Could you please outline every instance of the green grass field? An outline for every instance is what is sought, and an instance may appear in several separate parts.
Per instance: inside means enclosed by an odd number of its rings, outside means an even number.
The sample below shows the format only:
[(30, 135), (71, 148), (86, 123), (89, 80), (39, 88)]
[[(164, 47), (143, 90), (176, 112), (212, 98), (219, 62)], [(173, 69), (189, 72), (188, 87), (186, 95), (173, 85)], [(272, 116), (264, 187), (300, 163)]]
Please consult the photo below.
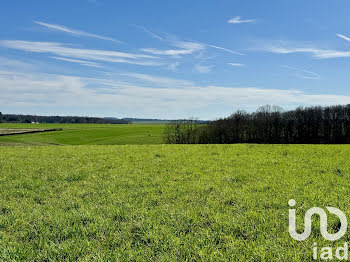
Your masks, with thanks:
[[(350, 206), (347, 200), (350, 193), (350, 167), (349, 163), (350, 145), (239, 145), (179, 145), (57, 146), (22, 146), (0, 147), (0, 256), (3, 261), (224, 261), (310, 261), (312, 257), (312, 243), (317, 242), (319, 246), (339, 246), (349, 239), (349, 233), (334, 243), (325, 242), (320, 234), (316, 223), (309, 239), (303, 242), (294, 241), (288, 234), (288, 200), (294, 198), (297, 202), (297, 220), (299, 229), (303, 229), (303, 213), (312, 206), (336, 206), (350, 216)], [(329, 215), (329, 228), (337, 228), (337, 220)]]
[(25, 144), (30, 145), (48, 145), (52, 144), (57, 145), (104, 145), (127, 144), (161, 144), (163, 140), (162, 135), (164, 125), (159, 125), (151, 124), (147, 125), (139, 124), (122, 125), (100, 124), (0, 124), (0, 129), (13, 128), (23, 129), (32, 128), (38, 129), (43, 128), (62, 128), (62, 131), (42, 133), (16, 135), (14, 136), (6, 136), (0, 137), (0, 145), (21, 145)]

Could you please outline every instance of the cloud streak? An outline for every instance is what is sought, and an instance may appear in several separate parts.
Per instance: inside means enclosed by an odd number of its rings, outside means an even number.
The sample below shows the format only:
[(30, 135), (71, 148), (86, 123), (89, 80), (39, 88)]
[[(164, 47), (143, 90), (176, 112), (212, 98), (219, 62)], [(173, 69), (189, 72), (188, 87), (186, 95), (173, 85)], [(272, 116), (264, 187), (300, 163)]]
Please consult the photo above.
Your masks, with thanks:
[(150, 84), (162, 87), (184, 88), (187, 87), (195, 86), (195, 84), (191, 81), (184, 80), (180, 79), (177, 79), (166, 77), (157, 76), (144, 74), (136, 73), (126, 73), (122, 74), (118, 74), (118, 76), (122, 76), (126, 77), (130, 80), (139, 80), (143, 82), (141, 83), (150, 83)]
[(349, 42), (350, 42), (350, 38), (341, 34), (336, 34), (336, 36), (337, 36)]
[(214, 45), (204, 43), (196, 42), (176, 41), (164, 38), (151, 31), (145, 27), (144, 26), (132, 25), (142, 30), (152, 37), (152, 38), (157, 39), (161, 41), (170, 43), (170, 45), (177, 47), (182, 49), (170, 49), (166, 50), (151, 48), (145, 48), (141, 49), (141, 51), (157, 55), (161, 55), (176, 56), (191, 54), (197, 51), (204, 50), (206, 46), (207, 47), (217, 49), (238, 55), (245, 55), (243, 54), (238, 52), (230, 49)]
[(164, 38), (153, 32), (146, 28), (147, 27), (136, 25), (131, 25), (133, 26), (140, 29), (146, 33), (153, 38), (162, 41), (164, 40)]
[(179, 41), (175, 41), (171, 43), (172, 45), (178, 48), (179, 49), (171, 49), (163, 50), (165, 49), (145, 48), (141, 49), (141, 51), (155, 55), (159, 55), (168, 56), (178, 57), (182, 55), (187, 55), (204, 50), (206, 46), (200, 43), (192, 42)]
[(99, 68), (103, 68), (102, 66), (97, 63), (83, 60), (76, 59), (72, 59), (68, 58), (60, 57), (51, 56), (51, 58), (58, 60), (64, 61), (68, 62), (77, 63), (81, 65), (90, 67)]
[(29, 52), (38, 53), (47, 53), (55, 56), (59, 56), (72, 59), (78, 59), (100, 61), (104, 62), (117, 63), (122, 63), (140, 65), (149, 66), (160, 65), (160, 63), (155, 61), (157, 57), (141, 54), (137, 54), (105, 50), (89, 49), (76, 48), (64, 45), (64, 44), (53, 42), (36, 42), (16, 40), (4, 40), (0, 41), (0, 45), (7, 48), (20, 50)]
[(296, 72), (296, 76), (303, 79), (312, 79), (316, 80), (321, 78), (322, 77), (318, 74), (314, 72), (306, 70), (300, 69), (293, 67), (285, 65), (281, 65), (281, 67), (282, 67), (292, 70)]
[(108, 37), (90, 33), (80, 30), (73, 29), (62, 25), (52, 24), (47, 23), (38, 21), (32, 21), (35, 23), (42, 26), (50, 29), (67, 33), (78, 36), (82, 36), (104, 40), (111, 41), (117, 43), (121, 43), (123, 42), (114, 38)]
[(235, 16), (237, 17), (232, 18), (227, 21), (227, 23), (234, 24), (250, 23), (254, 23), (257, 21), (254, 19), (241, 19), (241, 17), (239, 16)]
[(227, 63), (230, 65), (236, 67), (243, 67), (246, 65), (239, 63)]
[(282, 54), (303, 53), (310, 54), (313, 58), (320, 59), (340, 58), (345, 57), (350, 57), (350, 51), (343, 51), (328, 49), (322, 49), (311, 47), (289, 46), (281, 46), (269, 45), (271, 46), (266, 46), (260, 50), (272, 53)]
[(203, 74), (208, 73), (212, 72), (211, 71), (212, 66), (211, 68), (211, 66), (207, 66), (199, 64), (196, 64), (194, 67), (195, 71), (196, 71)]
[(240, 53), (236, 51), (235, 51), (225, 48), (218, 46), (207, 44), (208, 47), (209, 45), (209, 47), (221, 50), (234, 54), (241, 55), (245, 55), (241, 53)]

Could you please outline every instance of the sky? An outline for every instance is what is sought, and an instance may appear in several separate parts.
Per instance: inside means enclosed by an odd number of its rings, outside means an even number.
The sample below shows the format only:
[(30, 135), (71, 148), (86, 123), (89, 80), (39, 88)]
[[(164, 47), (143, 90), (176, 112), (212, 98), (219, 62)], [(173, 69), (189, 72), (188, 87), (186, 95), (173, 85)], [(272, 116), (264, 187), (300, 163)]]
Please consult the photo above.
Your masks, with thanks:
[(143, 1), (87, 0), (61, 1), (33, 0), (5, 0), (0, 2), (0, 112), (5, 113), (49, 115), (66, 115), (112, 117), (159, 118), (163, 119), (194, 118), (210, 120), (228, 116), (238, 109), (251, 112), (266, 104), (275, 105), (290, 109), (300, 106), (350, 104), (350, 32), (349, 1), (303, 0), (237, 1), (227, 0), (179, 0), (175, 1), (153, 0)]

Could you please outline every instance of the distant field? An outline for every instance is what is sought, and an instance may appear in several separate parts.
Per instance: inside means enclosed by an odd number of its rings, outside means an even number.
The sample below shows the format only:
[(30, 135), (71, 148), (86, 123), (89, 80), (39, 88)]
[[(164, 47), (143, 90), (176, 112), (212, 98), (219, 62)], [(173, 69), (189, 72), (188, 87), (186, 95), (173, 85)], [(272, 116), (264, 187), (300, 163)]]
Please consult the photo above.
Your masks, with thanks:
[(160, 125), (151, 124), (147, 125), (143, 124), (118, 125), (106, 124), (0, 124), (0, 130), (3, 129), (37, 129), (62, 128), (62, 131), (43, 133), (26, 134), (11, 136), (6, 136), (0, 137), (0, 145), (19, 145), (23, 144), (32, 145), (43, 145), (47, 144), (64, 145), (96, 145), (133, 144), (160, 144), (163, 142), (162, 135), (164, 125)]
[[(334, 206), (342, 209), (349, 218), (350, 206), (347, 200), (350, 193), (350, 145), (154, 145), (142, 146), (88, 146), (0, 147), (0, 258), (4, 261), (78, 261), (280, 261), (311, 261), (313, 242), (317, 242), (319, 246), (339, 246), (349, 239), (349, 233), (343, 240), (330, 243), (323, 239), (316, 225), (310, 238), (302, 243), (291, 239), (288, 233), (288, 200), (294, 198), (297, 202), (297, 220), (299, 229), (303, 228), (305, 210), (313, 206)], [(329, 228), (337, 228), (339, 222), (329, 215)]]
[[(179, 120), (159, 120), (155, 121), (147, 120), (143, 121), (140, 120), (136, 121), (131, 121), (131, 124), (159, 124), (157, 125), (162, 124), (164, 125), (170, 123), (174, 121), (181, 121)], [(210, 121), (207, 120), (195, 120), (202, 124), (204, 124)]]
[(133, 121), (130, 123), (135, 124), (137, 125), (138, 124), (166, 124), (172, 121), (163, 120), (165, 121)]

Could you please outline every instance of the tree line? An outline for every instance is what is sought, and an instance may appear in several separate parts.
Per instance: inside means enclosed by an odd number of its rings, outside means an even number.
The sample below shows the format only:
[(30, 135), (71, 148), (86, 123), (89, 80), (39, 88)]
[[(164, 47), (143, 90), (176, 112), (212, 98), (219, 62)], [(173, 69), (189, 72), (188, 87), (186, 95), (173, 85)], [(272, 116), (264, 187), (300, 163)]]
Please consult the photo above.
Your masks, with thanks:
[(203, 125), (193, 120), (186, 120), (174, 121), (167, 125), (164, 132), (164, 137), (166, 142), (172, 144), (220, 144), (243, 143), (277, 143), (294, 144), (298, 143), (317, 144), (346, 144), (350, 143), (350, 105), (340, 106), (342, 105), (322, 107), (321, 106), (307, 107), (299, 107), (294, 110), (284, 111), (281, 107), (267, 105), (259, 108), (255, 112), (250, 113), (240, 110), (226, 118), (216, 120)]
[(31, 115), (9, 114), (2, 114), (0, 111), (0, 123), (86, 123), (109, 124), (127, 124), (130, 122), (122, 119), (110, 118), (84, 117), (74, 116), (43, 116)]

